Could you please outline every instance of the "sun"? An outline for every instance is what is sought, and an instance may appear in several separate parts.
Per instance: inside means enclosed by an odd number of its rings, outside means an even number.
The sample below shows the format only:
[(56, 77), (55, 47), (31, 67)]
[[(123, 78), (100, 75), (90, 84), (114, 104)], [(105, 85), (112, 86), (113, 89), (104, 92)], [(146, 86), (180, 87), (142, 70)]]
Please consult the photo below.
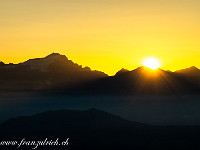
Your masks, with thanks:
[(144, 60), (143, 64), (144, 66), (149, 68), (153, 70), (155, 70), (160, 67), (160, 64), (158, 60), (154, 58), (148, 58)]

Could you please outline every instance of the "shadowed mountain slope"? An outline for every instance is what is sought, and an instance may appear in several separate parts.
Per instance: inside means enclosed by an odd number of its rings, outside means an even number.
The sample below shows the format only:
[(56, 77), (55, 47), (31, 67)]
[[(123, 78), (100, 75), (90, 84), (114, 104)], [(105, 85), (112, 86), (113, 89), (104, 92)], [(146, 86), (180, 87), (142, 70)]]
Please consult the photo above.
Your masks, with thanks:
[(195, 77), (196, 76), (200, 77), (200, 70), (194, 66), (192, 66), (192, 67), (180, 70), (174, 71), (177, 73), (182, 74), (187, 76), (191, 76)]
[[(153, 70), (149, 69), (145, 67), (140, 67), (132, 71), (125, 70), (123, 69), (116, 74), (115, 76), (99, 79), (95, 81), (80, 85), (80, 86), (70, 90), (73, 91), (78, 91), (84, 93), (105, 94), (123, 94), (127, 95), (140, 94), (195, 94), (199, 94), (200, 90), (200, 83), (196, 82), (195, 82), (194, 78), (190, 77), (186, 77), (183, 75), (173, 72), (165, 71), (161, 69)], [(69, 92), (69, 89), (65, 90)], [(62, 91), (61, 88), (60, 91)]]
[(188, 79), (192, 79), (193, 81), (193, 83), (197, 83), (200, 84), (200, 70), (194, 66), (192, 66), (192, 67), (180, 70), (178, 70), (174, 73), (180, 74), (178, 75), (184, 76), (186, 80)]

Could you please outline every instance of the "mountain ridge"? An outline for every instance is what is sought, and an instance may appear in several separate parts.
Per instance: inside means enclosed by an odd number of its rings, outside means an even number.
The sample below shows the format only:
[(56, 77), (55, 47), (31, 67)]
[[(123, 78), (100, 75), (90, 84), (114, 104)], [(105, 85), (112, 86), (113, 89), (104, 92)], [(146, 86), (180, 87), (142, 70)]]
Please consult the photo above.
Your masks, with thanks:
[(77, 84), (93, 80), (100, 78), (106, 77), (108, 76), (104, 73), (100, 71), (92, 70), (88, 67), (83, 67), (79, 65), (68, 59), (65, 55), (61, 55), (57, 53), (53, 53), (43, 58), (30, 59), (22, 63), (16, 64), (2, 64), (0, 67), (0, 80), (2, 84), (0, 86), (0, 90), (39, 90), (54, 87), (59, 86), (64, 84), (68, 86), (73, 86)]
[[(4, 66), (5, 68), (5, 66), (18, 65), (24, 65), (32, 63), (32, 61), (36, 61), (35, 62), (39, 61), (46, 60), (46, 61), (51, 59), (52, 57), (55, 61), (56, 58), (63, 58), (72, 62), (77, 65), (82, 67), (82, 66), (77, 64), (78, 63), (74, 63), (71, 59), (70, 61), (66, 56), (59, 53), (56, 53), (54, 52), (44, 57), (39, 58), (35, 58), (29, 59), (23, 62), (15, 64), (12, 63), (6, 64), (4, 62), (0, 61), (0, 67)], [(199, 73), (200, 69), (194, 66), (192, 66), (184, 69), (180, 69), (175, 71), (166, 70), (164, 71), (175, 72), (179, 73), (192, 70), (194, 71), (198, 71)], [(119, 72), (126, 72), (135, 70), (139, 68), (144, 67), (145, 66), (140, 66), (132, 70), (130, 70), (123, 68), (116, 72), (116, 74)], [(83, 68), (90, 68), (86, 66), (86, 67)], [(103, 73), (105, 72), (99, 71)], [(162, 68), (157, 68), (160, 69)], [(96, 71), (98, 70), (93, 70)], [(147, 68), (146, 66), (145, 68)]]
[(177, 72), (166, 71), (160, 68), (153, 70), (147, 67), (141, 66), (133, 70), (128, 70), (123, 68), (117, 72), (114, 76), (109, 76), (104, 73), (100, 71), (92, 70), (88, 67), (83, 67), (74, 62), (70, 60), (64, 55), (57, 53), (53, 53), (43, 58), (31, 59), (19, 64), (5, 64), (2, 62), (0, 66), (0, 90), (34, 90), (38, 91), (43, 90), (50, 90), (51, 92), (66, 93), (66, 94), (73, 93), (83, 93), (114, 94), (167, 94), (172, 93), (177, 94), (181, 94), (185, 93), (190, 94), (196, 93), (197, 95), (200, 91), (200, 74), (198, 74), (200, 70), (194, 66)]
[(143, 94), (147, 95), (174, 94), (199, 94), (200, 92), (200, 82), (196, 82), (198, 81), (192, 77), (186, 77), (180, 74), (173, 72), (162, 70), (163, 69), (152, 70), (146, 67), (141, 66), (143, 67), (139, 67), (134, 70), (130, 71), (122, 71), (122, 72), (110, 77), (100, 79), (94, 82), (91, 82), (87, 84), (84, 84), (74, 89), (71, 90), (74, 91), (78, 91), (83, 93), (87, 93), (104, 94), (114, 94), (131, 95), (139, 95)]
[(179, 70), (175, 71), (177, 73), (182, 74), (188, 76), (200, 76), (200, 69), (196, 68), (198, 67), (192, 66), (191, 67)]

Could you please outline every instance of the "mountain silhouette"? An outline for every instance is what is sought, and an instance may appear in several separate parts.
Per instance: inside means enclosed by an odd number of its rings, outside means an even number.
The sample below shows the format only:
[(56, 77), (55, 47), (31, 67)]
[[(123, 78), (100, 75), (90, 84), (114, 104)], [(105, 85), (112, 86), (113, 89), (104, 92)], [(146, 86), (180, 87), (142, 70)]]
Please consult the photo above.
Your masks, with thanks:
[[(195, 82), (194, 78), (190, 77), (186, 77), (183, 75), (179, 73), (167, 71), (160, 69), (155, 70), (155, 71), (145, 67), (138, 67), (137, 69), (130, 71), (121, 69), (115, 76), (111, 76), (106, 78), (99, 79), (95, 81), (91, 82), (89, 82), (73, 89), (70, 91), (77, 91), (85, 93), (104, 94), (123, 94), (127, 95), (140, 94), (189, 94), (199, 93), (200, 91), (200, 84), (199, 82)], [(68, 91), (69, 89), (65, 90)]]
[[(139, 149), (143, 150), (148, 149), (148, 150), (155, 149), (162, 149), (166, 150), (171, 149), (188, 149), (199, 148), (200, 132), (200, 126), (152, 126), (140, 123), (128, 121), (120, 117), (95, 109), (91, 109), (83, 111), (68, 110), (50, 111), (30, 116), (21, 117), (10, 119), (0, 125), (0, 140), (21, 140), (22, 138), (26, 138), (26, 140), (44, 140), (45, 138), (54, 139), (66, 140), (66, 138), (69, 138), (69, 146), (65, 149), (74, 149), (72, 150), (85, 149), (90, 150), (94, 149), (99, 150), (107, 150), (114, 149), (118, 150), (127, 149), (125, 150)], [(64, 149), (66, 148), (62, 146), (46, 146), (45, 149)], [(19, 149), (31, 149), (31, 146), (23, 146)], [(3, 148), (17, 149), (15, 147), (4, 147)], [(44, 147), (40, 146), (36, 149), (44, 149)]]
[(0, 62), (0, 66), (3, 66), (6, 65), (2, 62)]
[(200, 71), (197, 67), (193, 66), (188, 68), (175, 71), (175, 72), (179, 73), (188, 74), (192, 73), (190, 74), (199, 74), (200, 72)]
[(23, 63), (17, 64), (7, 64), (1, 63), (0, 68), (0, 80), (1, 84), (0, 86), (0, 90), (38, 90), (47, 89), (53, 87), (64, 85), (68, 87), (77, 85), (78, 84), (105, 77), (108, 76), (104, 73), (99, 71), (93, 71), (88, 67), (83, 67), (79, 65), (74, 63), (65, 56), (57, 53), (53, 53), (43, 58), (41, 58), (31, 59)]
[(192, 67), (180, 70), (175, 71), (175, 72), (183, 75), (189, 77), (193, 77), (200, 78), (200, 70), (194, 66), (192, 66)]
[(35, 91), (45, 91), (48, 93), (76, 94), (78, 93), (83, 94), (123, 94), (127, 95), (142, 94), (199, 94), (200, 90), (200, 70), (194, 66), (192, 67), (181, 70), (175, 72), (167, 71), (160, 69), (154, 71), (150, 69), (143, 66), (139, 67), (134, 70), (130, 71), (124, 68), (119, 71), (113, 76), (109, 76), (102, 72), (98, 71), (93, 71), (88, 67), (83, 67), (77, 64), (70, 60), (65, 56), (58, 53), (53, 53), (43, 58), (31, 59), (22, 63), (18, 64), (4, 64), (2, 61), (0, 64), (0, 90), (11, 90), (24, 91), (28, 90)]
[(116, 76), (129, 72), (129, 70), (123, 68), (114, 75)]

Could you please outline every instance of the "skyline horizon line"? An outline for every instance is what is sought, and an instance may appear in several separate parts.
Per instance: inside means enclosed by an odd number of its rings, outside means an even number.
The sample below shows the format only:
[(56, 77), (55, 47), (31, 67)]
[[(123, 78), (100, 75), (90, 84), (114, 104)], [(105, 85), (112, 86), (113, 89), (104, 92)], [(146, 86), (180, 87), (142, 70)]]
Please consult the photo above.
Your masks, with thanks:
[(71, 59), (69, 59), (66, 55), (62, 54), (61, 54), (58, 52), (53, 52), (43, 57), (40, 57), (30, 58), (24, 61), (22, 61), (18, 63), (11, 63), (13, 62), (8, 63), (4, 63), (4, 62), (0, 60), (0, 63), (3, 63), (5, 65), (17, 65), (22, 64), (29, 61), (37, 59), (43, 59), (47, 57), (52, 55), (56, 55), (65, 56), (67, 59), (72, 61), (73, 63), (78, 65), (82, 67), (83, 68), (89, 67), (92, 71), (99, 71), (104, 73), (108, 75), (108, 76), (112, 76), (116, 74), (120, 71), (124, 69), (124, 70), (131, 71), (135, 70), (139, 68), (144, 67), (149, 69), (155, 71), (159, 69), (166, 71), (173, 72), (175, 72), (188, 69), (192, 68), (196, 68), (196, 69), (200, 70), (199, 68), (194, 65), (188, 66), (190, 67), (185, 67), (181, 69), (172, 70), (168, 69), (165, 69), (161, 66), (154, 70), (150, 68), (143, 65), (144, 64), (136, 65), (138, 66), (132, 69), (130, 69), (123, 67), (117, 71), (116, 72), (115, 74), (111, 75), (108, 73), (104, 71), (96, 69), (93, 69), (89, 66), (84, 66), (80, 64), (75, 62)]

